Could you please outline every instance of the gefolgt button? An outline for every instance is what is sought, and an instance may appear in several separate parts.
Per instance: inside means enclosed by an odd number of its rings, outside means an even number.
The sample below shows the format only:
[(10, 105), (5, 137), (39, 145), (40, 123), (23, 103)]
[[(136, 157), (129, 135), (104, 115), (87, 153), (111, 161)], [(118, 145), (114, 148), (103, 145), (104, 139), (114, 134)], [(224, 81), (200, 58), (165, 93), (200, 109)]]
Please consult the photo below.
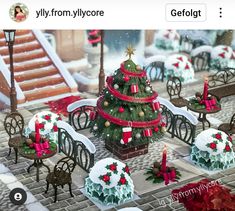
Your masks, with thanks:
[(166, 7), (166, 20), (172, 22), (198, 22), (205, 21), (206, 19), (206, 5), (204, 4), (182, 4), (178, 3), (180, 4), (167, 4)]

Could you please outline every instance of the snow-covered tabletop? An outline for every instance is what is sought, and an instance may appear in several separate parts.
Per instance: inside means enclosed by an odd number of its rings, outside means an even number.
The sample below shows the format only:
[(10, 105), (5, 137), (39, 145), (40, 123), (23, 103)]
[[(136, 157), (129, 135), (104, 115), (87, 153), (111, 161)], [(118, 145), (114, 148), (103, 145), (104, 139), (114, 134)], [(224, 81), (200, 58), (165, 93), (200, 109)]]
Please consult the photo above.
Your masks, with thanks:
[(24, 134), (27, 138), (31, 132), (35, 131), (35, 122), (37, 118), (39, 122), (40, 131), (39, 129), (41, 135), (44, 136), (57, 143), (58, 136), (58, 132), (57, 121), (61, 120), (60, 116), (57, 114), (53, 113), (49, 111), (43, 111), (34, 115), (30, 121), (29, 120), (28, 127), (25, 128), (25, 130)]

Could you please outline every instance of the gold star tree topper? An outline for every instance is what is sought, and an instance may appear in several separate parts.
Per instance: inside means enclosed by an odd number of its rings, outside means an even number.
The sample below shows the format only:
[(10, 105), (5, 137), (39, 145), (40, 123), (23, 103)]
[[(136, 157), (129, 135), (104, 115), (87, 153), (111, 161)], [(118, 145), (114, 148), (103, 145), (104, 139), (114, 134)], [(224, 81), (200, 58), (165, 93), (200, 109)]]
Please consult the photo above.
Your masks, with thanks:
[(126, 48), (126, 52), (125, 50), (126, 54), (126, 56), (130, 57), (128, 58), (131, 59), (131, 55), (135, 55), (134, 54), (135, 49), (130, 45)]

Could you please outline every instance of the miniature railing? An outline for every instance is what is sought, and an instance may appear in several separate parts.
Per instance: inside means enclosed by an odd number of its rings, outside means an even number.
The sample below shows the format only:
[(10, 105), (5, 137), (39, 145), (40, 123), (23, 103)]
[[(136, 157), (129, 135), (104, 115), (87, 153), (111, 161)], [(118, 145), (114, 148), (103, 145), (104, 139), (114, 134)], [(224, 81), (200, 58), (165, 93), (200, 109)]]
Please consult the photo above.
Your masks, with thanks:
[(180, 108), (175, 107), (174, 105), (164, 98), (158, 97), (158, 99), (161, 105), (162, 110), (162, 114), (165, 119), (164, 121), (166, 122), (167, 132), (170, 133), (172, 138), (176, 137), (182, 141), (190, 145), (192, 145), (195, 139), (196, 126), (198, 122), (197, 118), (187, 111)]
[(70, 104), (67, 108), (67, 110), (69, 114), (69, 124), (77, 131), (89, 128), (90, 126), (90, 113), (95, 111), (96, 109), (96, 107), (97, 99), (83, 99)]
[(59, 152), (63, 152), (64, 154), (74, 160), (78, 166), (79, 165), (84, 171), (89, 172), (90, 168), (94, 166), (94, 155), (96, 151), (96, 149), (93, 143), (85, 136), (76, 132), (68, 123), (62, 121), (58, 121), (57, 125), (58, 127), (58, 140)]
[[(190, 113), (189, 112), (176, 107), (166, 99), (159, 97), (158, 98), (162, 108), (163, 112), (162, 112), (166, 119), (165, 118), (167, 128), (167, 132), (171, 133), (172, 138), (176, 137), (180, 139), (182, 141), (190, 145), (194, 142), (195, 137), (196, 125), (199, 121)], [(85, 100), (81, 100), (74, 103), (68, 106), (68, 111), (73, 112), (77, 109), (83, 108), (81, 110), (85, 109), (87, 106), (91, 106), (91, 105), (95, 108), (97, 100), (98, 99), (89, 99)], [(88, 119), (89, 119), (89, 115), (84, 116)], [(77, 120), (75, 121), (79, 121), (81, 120)], [(78, 117), (75, 118), (79, 118), (79, 115)], [(82, 120), (85, 121), (86, 123), (86, 120)], [(72, 113), (70, 114), (73, 115)]]

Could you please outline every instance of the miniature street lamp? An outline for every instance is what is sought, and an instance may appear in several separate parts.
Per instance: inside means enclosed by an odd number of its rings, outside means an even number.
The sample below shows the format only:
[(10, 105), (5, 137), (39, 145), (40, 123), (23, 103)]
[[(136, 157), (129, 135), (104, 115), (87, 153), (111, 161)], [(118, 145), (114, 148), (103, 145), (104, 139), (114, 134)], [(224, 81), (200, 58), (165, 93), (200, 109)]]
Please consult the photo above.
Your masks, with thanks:
[(8, 46), (10, 62), (11, 81), (10, 98), (11, 108), (11, 112), (15, 112), (17, 108), (16, 90), (15, 89), (14, 71), (13, 60), (13, 47), (15, 39), (15, 31), (17, 30), (4, 30), (5, 40)]
[(105, 83), (105, 76), (103, 64), (104, 62), (104, 57), (103, 59), (104, 53), (104, 30), (101, 30), (101, 40), (100, 45), (101, 43), (100, 59), (100, 65), (99, 80), (99, 94), (101, 93), (104, 87)]

